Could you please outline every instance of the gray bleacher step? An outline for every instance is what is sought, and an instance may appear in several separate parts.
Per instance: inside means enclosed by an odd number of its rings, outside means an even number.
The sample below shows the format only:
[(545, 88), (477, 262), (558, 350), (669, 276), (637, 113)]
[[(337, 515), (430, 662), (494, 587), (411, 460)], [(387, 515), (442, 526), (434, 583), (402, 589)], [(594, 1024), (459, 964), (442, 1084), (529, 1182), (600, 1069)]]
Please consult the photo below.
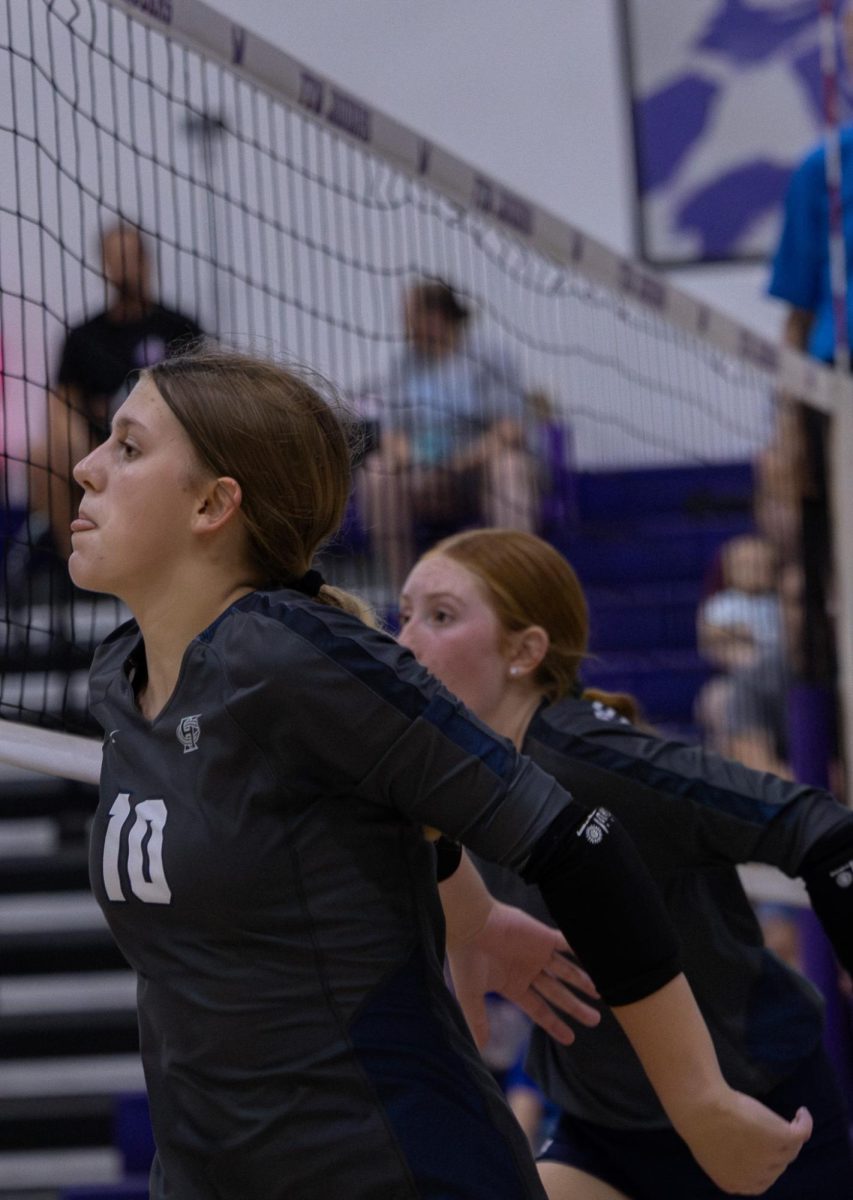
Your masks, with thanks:
[(74, 1184), (110, 1183), (121, 1178), (123, 1165), (120, 1154), (110, 1147), (116, 1096), (124, 1094), (136, 1095), (144, 1091), (143, 1071), (138, 1053), (28, 1060), (8, 1059), (0, 1062), (0, 1196), (10, 1187), (44, 1188), (49, 1186), (64, 1187)]
[(93, 896), (86, 890), (38, 893), (34, 892), (18, 895), (0, 896), (0, 935), (49, 932), (62, 933), (73, 931), (102, 929), (106, 927), (104, 917)]
[[(108, 1146), (79, 1149), (58, 1149), (46, 1148), (33, 1151), (0, 1153), (0, 1195), (6, 1200), (23, 1200), (27, 1193), (38, 1190), (63, 1188), (76, 1185), (117, 1183), (122, 1178), (122, 1161), (118, 1151)], [(16, 1190), (10, 1196), (11, 1188)]]
[(137, 1054), (113, 1054), (86, 1057), (72, 1056), (38, 1059), (5, 1059), (0, 1072), (0, 1102), (39, 1097), (67, 1097), (113, 1095), (117, 1093), (145, 1091), (141, 1060)]
[(0, 1019), (12, 1016), (33, 1016), (41, 1014), (63, 1014), (102, 1013), (109, 1010), (126, 1011), (136, 1009), (136, 980), (132, 970), (121, 971), (109, 971), (49, 974), (30, 976), (0, 977)]
[(44, 855), (52, 853), (58, 848), (60, 838), (59, 825), (56, 821), (48, 817), (30, 817), (5, 818), (0, 825), (0, 859), (16, 857), (23, 855)]
[(3, 965), (3, 978), (32, 975), (47, 976), (111, 972), (124, 970), (127, 964), (112, 937), (101, 912), (89, 891), (74, 890), (69, 892), (36, 892), (20, 895), (0, 895), (0, 961)]

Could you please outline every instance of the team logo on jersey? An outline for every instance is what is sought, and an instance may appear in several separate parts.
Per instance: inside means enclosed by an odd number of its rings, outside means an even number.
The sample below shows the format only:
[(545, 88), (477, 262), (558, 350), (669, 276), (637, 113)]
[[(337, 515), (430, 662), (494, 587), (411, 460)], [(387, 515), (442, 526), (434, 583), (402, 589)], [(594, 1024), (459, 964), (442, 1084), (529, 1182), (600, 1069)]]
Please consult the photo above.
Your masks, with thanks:
[(593, 845), (600, 843), (609, 831), (613, 820), (612, 814), (607, 809), (599, 807), (590, 813), (577, 831), (577, 836), (582, 837)]
[(184, 754), (194, 751), (198, 748), (200, 736), (200, 725), (199, 721), (201, 714), (195, 714), (182, 717), (176, 728), (176, 735), (183, 748)]
[(837, 886), (843, 889), (849, 888), (853, 883), (853, 861), (851, 861), (830, 872), (831, 878), (833, 878)]
[(105, 733), (103, 741), (103, 746), (112, 745), (116, 744), (116, 736), (120, 730), (116, 728)]

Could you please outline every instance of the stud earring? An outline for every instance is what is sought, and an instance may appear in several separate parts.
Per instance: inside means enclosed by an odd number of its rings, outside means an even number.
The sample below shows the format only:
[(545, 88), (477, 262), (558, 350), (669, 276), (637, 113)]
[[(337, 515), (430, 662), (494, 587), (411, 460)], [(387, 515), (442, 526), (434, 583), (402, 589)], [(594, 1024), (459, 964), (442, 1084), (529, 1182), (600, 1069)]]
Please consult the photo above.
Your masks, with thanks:
[(519, 673), (519, 668), (516, 666), (511, 666), (509, 670), (510, 677), (517, 677)]

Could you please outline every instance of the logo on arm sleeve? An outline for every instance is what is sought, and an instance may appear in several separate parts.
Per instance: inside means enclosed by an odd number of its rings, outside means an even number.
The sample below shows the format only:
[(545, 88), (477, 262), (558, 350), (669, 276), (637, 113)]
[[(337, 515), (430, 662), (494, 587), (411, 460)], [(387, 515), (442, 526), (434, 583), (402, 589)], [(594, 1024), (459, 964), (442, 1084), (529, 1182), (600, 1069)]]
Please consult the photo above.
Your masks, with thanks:
[(589, 814), (577, 831), (577, 836), (582, 837), (593, 845), (600, 843), (609, 831), (613, 820), (612, 814), (607, 809), (599, 807)]
[(853, 885), (853, 861), (850, 861), (835, 869), (830, 872), (830, 876), (839, 888), (846, 889)]

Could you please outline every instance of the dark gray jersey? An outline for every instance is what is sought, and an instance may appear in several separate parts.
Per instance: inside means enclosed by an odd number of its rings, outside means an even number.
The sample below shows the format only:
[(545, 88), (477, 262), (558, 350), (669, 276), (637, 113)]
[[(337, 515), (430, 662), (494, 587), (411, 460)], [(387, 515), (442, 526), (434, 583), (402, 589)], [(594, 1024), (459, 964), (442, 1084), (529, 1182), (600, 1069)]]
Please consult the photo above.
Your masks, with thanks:
[[(732, 1086), (759, 1097), (795, 1070), (820, 1040), (823, 1004), (814, 987), (768, 952), (734, 866), (751, 861), (770, 863), (794, 878), (809, 847), (833, 829), (853, 822), (853, 815), (825, 792), (750, 770), (707, 751), (645, 733), (602, 704), (571, 698), (540, 711), (530, 726), (523, 751), (584, 801), (608, 807), (626, 828), (663, 891), (666, 904), (680, 938), (683, 967), (711, 1032), (725, 1077)], [(595, 1030), (576, 1029), (577, 1040), (569, 1049), (558, 1046), (536, 1029), (527, 1068), (547, 1094), (570, 1113), (607, 1126), (654, 1129), (668, 1122), (625, 1036), (611, 1014), (605, 1010), (601, 1025)], [(482, 869), (491, 890), (548, 920), (536, 892), (522, 889), (502, 871), (486, 866)]]
[(524, 1198), (543, 1195), (524, 1144), (482, 1066), (446, 988), (436, 947), (442, 935), (433, 850), (422, 838), (421, 825), (436, 826), (488, 856), (517, 868), (567, 801), (560, 788), (474, 719), (394, 642), (349, 616), (291, 592), (254, 593), (238, 602), (187, 648), (173, 697), (152, 723), (138, 709), (130, 676), (145, 665), (138, 629), (131, 621), (98, 650), (91, 676), (92, 710), (106, 732), (100, 798), (91, 841), (91, 883), (119, 945), (137, 972), (141, 1047), (158, 1149), (151, 1195), (186, 1200), (396, 1200), (409, 1197)]

